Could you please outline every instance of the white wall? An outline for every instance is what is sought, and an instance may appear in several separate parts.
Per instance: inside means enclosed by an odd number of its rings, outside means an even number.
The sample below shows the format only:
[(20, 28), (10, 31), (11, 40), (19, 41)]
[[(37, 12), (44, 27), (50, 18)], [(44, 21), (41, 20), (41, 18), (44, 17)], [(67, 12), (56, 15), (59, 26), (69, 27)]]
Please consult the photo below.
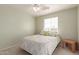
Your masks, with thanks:
[(16, 43), (18, 43), (16, 42), (24, 37), (24, 36), (34, 34), (34, 29), (35, 25), (34, 27), (35, 22), (34, 24), (34, 18), (26, 12), (23, 11), (17, 8), (13, 8), (12, 6), (8, 6), (6, 5), (4, 6), (0, 5), (0, 48), (5, 48), (10, 46)]
[(75, 8), (77, 7), (65, 10), (58, 12), (47, 15), (38, 17), (36, 17), (36, 25), (37, 23), (36, 28), (36, 33), (40, 33), (40, 32), (43, 28), (43, 19), (47, 18), (54, 17), (58, 16), (59, 20), (58, 18), (59, 28), (59, 32), (61, 36), (61, 37), (65, 39), (65, 38), (69, 38), (77, 40), (77, 36), (78, 38), (77, 33), (77, 8)]

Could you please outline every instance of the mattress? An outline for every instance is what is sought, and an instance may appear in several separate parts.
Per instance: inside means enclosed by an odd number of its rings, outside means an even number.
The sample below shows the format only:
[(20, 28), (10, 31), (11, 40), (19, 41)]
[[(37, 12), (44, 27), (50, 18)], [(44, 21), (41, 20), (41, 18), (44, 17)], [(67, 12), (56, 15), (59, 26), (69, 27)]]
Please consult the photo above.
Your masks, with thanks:
[(30, 36), (24, 37), (24, 39), (23, 39), (21, 44), (21, 48), (30, 53), (33, 55), (51, 55), (54, 51), (60, 41), (59, 37), (46, 36), (40, 35), (34, 35)]

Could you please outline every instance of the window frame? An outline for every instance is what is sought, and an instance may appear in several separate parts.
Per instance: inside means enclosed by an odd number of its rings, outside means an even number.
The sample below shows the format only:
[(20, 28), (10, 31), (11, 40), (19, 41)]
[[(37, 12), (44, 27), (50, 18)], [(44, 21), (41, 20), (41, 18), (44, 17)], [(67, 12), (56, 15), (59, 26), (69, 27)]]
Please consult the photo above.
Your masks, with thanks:
[[(43, 22), (44, 24), (43, 24), (43, 30), (46, 31), (45, 29), (45, 20), (51, 20), (49, 21), (50, 22), (50, 24), (53, 24), (51, 22), (53, 22), (54, 23), (54, 21), (52, 21), (52, 20), (54, 20), (54, 18), (56, 18), (57, 19), (57, 25), (53, 27), (52, 27), (53, 25), (49, 25), (50, 26), (49, 29), (47, 31), (51, 31), (51, 29), (56, 29), (57, 32), (58, 32), (58, 16), (55, 17), (47, 18), (44, 19), (44, 22)], [(53, 28), (57, 26), (57, 28)], [(51, 22), (50, 21), (51, 21)], [(51, 27), (51, 28), (50, 28)]]

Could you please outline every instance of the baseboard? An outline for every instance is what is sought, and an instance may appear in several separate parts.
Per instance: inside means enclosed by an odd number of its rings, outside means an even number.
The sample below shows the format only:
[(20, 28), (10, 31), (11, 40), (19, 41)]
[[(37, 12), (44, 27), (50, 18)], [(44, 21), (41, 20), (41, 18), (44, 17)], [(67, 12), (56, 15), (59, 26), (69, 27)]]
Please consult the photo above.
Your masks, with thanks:
[(21, 43), (21, 41), (17, 41), (16, 43), (12, 44), (9, 46), (4, 48), (0, 48), (0, 51), (6, 50), (14, 47), (18, 45), (19, 47)]
[(14, 45), (4, 48), (1, 48), (0, 51), (3, 51), (11, 48), (16, 46), (18, 44)]

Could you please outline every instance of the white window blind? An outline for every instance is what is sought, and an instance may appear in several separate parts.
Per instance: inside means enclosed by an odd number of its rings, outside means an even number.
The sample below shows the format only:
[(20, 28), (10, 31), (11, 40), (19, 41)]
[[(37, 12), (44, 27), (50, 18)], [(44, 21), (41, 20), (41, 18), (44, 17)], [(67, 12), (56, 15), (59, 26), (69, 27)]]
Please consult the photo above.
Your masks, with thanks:
[(47, 31), (54, 31), (58, 32), (58, 17), (54, 17), (52, 18), (44, 19), (44, 29), (42, 30)]

